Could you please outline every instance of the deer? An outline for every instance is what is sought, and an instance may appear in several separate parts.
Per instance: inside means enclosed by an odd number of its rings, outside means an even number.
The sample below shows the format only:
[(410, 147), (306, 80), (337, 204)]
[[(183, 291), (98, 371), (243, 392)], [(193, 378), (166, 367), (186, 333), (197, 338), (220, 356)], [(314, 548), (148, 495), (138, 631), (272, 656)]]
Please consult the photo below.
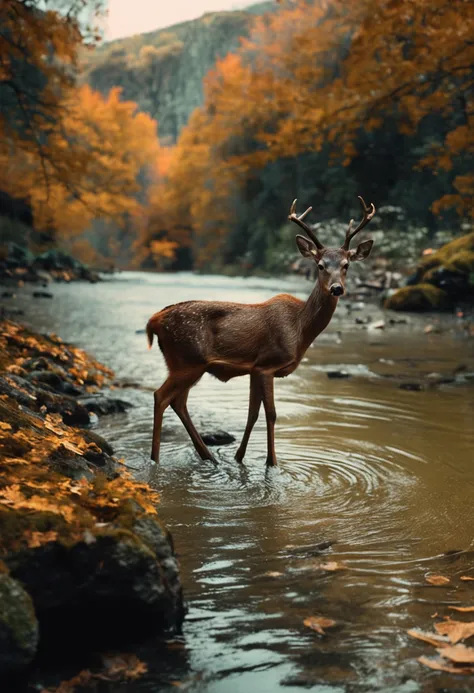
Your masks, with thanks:
[(147, 323), (146, 331), (150, 350), (156, 335), (168, 369), (168, 377), (159, 389), (154, 392), (154, 411), (151, 459), (158, 464), (163, 414), (169, 405), (177, 414), (202, 460), (217, 461), (202, 439), (191, 420), (187, 407), (187, 401), (190, 390), (206, 372), (225, 382), (235, 377), (250, 375), (250, 390), (247, 422), (241, 443), (234, 457), (241, 464), (245, 456), (249, 439), (263, 403), (266, 420), (267, 444), (266, 466), (276, 466), (275, 435), (276, 412), (274, 400), (274, 378), (284, 378), (296, 370), (308, 348), (320, 333), (328, 326), (337, 307), (339, 298), (344, 295), (346, 278), (350, 263), (367, 259), (372, 249), (373, 240), (362, 241), (355, 249), (350, 249), (350, 242), (370, 221), (376, 212), (374, 204), (367, 205), (359, 195), (363, 216), (357, 227), (353, 228), (354, 220), (350, 220), (343, 245), (337, 249), (324, 246), (303, 219), (312, 211), (312, 206), (298, 216), (294, 199), (288, 218), (302, 229), (307, 237), (296, 234), (296, 244), (302, 256), (315, 262), (317, 271), (315, 284), (307, 300), (303, 301), (289, 294), (279, 294), (262, 303), (248, 304), (215, 301), (191, 300), (167, 306), (153, 315)]

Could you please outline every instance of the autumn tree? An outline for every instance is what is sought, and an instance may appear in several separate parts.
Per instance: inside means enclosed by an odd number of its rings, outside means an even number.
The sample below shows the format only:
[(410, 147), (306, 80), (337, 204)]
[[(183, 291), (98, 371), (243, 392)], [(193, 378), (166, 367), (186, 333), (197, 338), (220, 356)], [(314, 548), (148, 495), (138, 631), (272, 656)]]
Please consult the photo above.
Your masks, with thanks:
[[(382, 203), (389, 200), (406, 206), (408, 213), (432, 228), (435, 223), (433, 215), (450, 206), (460, 214), (473, 214), (472, 141), (474, 58), (474, 15), (467, 0), (334, 0), (327, 2), (282, 1), (279, 11), (257, 18), (249, 39), (244, 40), (238, 53), (221, 60), (205, 81), (205, 104), (194, 113), (175, 147), (160, 199), (172, 202), (168, 209), (181, 209), (181, 223), (189, 227), (197, 265), (230, 261), (250, 248), (255, 263), (262, 263), (266, 250), (285, 218), (289, 202), (296, 194), (316, 204), (320, 215), (348, 214), (347, 201), (363, 190)], [(163, 227), (174, 228), (173, 211)]]
[(123, 226), (128, 234), (139, 231), (144, 222), (144, 206), (147, 201), (148, 170), (154, 165), (159, 156), (156, 122), (149, 116), (139, 112), (136, 103), (122, 100), (119, 89), (114, 89), (105, 97), (86, 86), (77, 87), (78, 52), (100, 39), (94, 22), (99, 19), (102, 3), (98, 0), (58, 0), (41, 2), (34, 0), (8, 0), (0, 8), (0, 101), (0, 189), (13, 196), (25, 199), (32, 206), (35, 229), (45, 232), (51, 240), (65, 239), (87, 257), (87, 244), (78, 236), (97, 219), (103, 220), (102, 232), (112, 249), (118, 238), (117, 226)]

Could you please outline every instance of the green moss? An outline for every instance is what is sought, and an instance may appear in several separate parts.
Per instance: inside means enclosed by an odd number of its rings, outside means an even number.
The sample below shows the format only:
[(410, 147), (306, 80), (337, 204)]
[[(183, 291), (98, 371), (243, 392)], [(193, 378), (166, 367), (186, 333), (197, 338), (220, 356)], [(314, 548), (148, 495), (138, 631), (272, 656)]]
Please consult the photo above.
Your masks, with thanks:
[(434, 268), (442, 266), (448, 268), (450, 264), (456, 265), (465, 263), (472, 269), (472, 264), (474, 261), (474, 232), (458, 238), (443, 246), (433, 254), (421, 260), (419, 267), (424, 273)]
[(400, 289), (385, 302), (385, 308), (394, 310), (405, 311), (419, 311), (440, 310), (449, 308), (449, 299), (446, 293), (440, 289), (427, 283), (417, 284), (418, 285), (404, 287)]
[(27, 661), (34, 657), (38, 641), (38, 626), (32, 600), (28, 594), (16, 580), (5, 574), (0, 574), (0, 628), (11, 637), (18, 649), (23, 655)]

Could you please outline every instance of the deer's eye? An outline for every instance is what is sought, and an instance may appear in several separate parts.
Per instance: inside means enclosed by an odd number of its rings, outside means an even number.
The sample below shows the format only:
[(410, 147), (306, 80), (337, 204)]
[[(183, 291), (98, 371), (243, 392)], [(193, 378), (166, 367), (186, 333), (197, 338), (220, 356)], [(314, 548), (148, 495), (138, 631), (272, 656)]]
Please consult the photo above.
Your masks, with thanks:
[(349, 267), (349, 263), (346, 263), (342, 265), (342, 271), (346, 272), (347, 271)]
[(326, 266), (322, 263), (318, 263), (318, 266), (319, 270), (324, 271), (325, 267)]

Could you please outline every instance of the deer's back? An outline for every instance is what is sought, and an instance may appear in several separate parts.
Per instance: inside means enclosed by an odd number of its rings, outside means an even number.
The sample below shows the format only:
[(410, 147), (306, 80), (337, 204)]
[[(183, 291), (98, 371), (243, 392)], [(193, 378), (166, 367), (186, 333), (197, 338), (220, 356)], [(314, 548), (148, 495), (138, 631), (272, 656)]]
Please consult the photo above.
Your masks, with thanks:
[(282, 294), (260, 304), (246, 304), (226, 302), (198, 301), (189, 301), (168, 306), (150, 319), (169, 366), (179, 367), (181, 363), (206, 365), (213, 361), (233, 364), (248, 372), (261, 360), (264, 367), (276, 360), (277, 362), (295, 350), (298, 317), (302, 302), (292, 296)]

